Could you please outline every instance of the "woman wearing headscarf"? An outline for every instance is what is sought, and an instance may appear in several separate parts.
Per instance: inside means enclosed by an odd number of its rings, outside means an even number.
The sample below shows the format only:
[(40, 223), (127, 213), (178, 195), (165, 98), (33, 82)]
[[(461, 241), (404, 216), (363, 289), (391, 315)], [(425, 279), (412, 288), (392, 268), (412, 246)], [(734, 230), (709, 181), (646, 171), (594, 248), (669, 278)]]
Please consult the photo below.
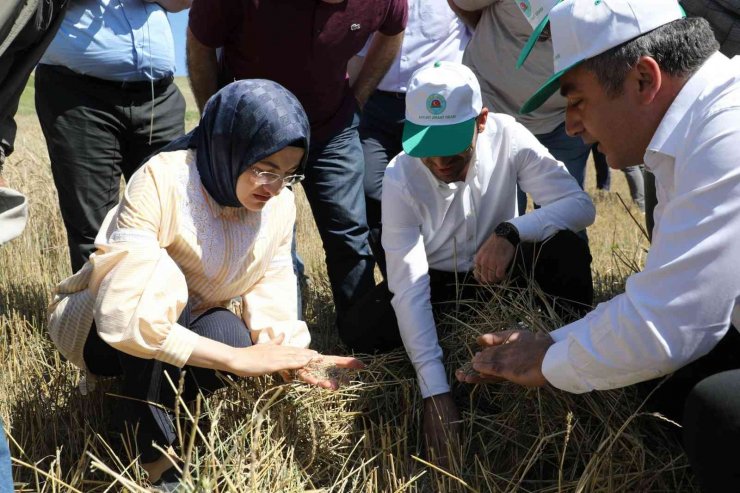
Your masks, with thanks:
[[(182, 370), (187, 368), (183, 398), (192, 401), (200, 390), (206, 394), (224, 385), (215, 370), (245, 377), (296, 369), (306, 382), (334, 389), (335, 381), (320, 381), (301, 369), (319, 354), (306, 348), (311, 340), (304, 322), (297, 320), (295, 279), (290, 251), (295, 214), (294, 196), (285, 186), (301, 181), (309, 142), (309, 124), (302, 106), (291, 93), (271, 80), (245, 80), (229, 84), (207, 102), (199, 126), (152, 157), (133, 175), (118, 206), (109, 213), (96, 240), (97, 249), (81, 270), (58, 285), (50, 310), (49, 333), (63, 355), (87, 373), (81, 387), (84, 392), (96, 376), (122, 376), (126, 422), (140, 424), (137, 439), (142, 464), (153, 480), (171, 463), (152, 446), (152, 441), (165, 449), (175, 441), (175, 429), (168, 409), (175, 408), (175, 393), (167, 380), (178, 383)], [(324, 356), (330, 363), (342, 367), (360, 367), (356, 359)], [(235, 297), (242, 300), (241, 319), (225, 308)]]

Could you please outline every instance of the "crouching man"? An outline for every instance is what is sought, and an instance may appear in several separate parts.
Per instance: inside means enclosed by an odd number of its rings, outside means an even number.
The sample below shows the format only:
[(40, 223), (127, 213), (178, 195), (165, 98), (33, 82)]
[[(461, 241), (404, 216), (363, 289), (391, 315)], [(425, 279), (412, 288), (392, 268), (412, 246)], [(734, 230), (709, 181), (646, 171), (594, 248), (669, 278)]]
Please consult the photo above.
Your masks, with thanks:
[[(386, 252), (389, 288), (403, 343), (416, 370), (424, 402), (424, 431), (427, 444), (443, 456), (449, 431), (455, 436), (459, 415), (451, 396), (433, 315), (433, 304), (458, 298), (457, 285), (471, 283), (482, 285), (500, 282), (509, 276), (518, 285), (532, 278), (563, 312), (583, 310), (592, 303), (591, 257), (586, 241), (576, 234), (594, 221), (595, 209), (588, 195), (582, 191), (561, 162), (557, 161), (534, 136), (510, 116), (492, 113), (482, 106), (480, 86), (471, 70), (459, 63), (439, 62), (416, 71), (409, 83), (406, 98), (406, 118), (402, 141), (404, 151), (389, 164), (384, 176), (382, 198), (382, 244)], [(518, 216), (516, 182), (542, 207), (525, 215)]]
[[(740, 251), (740, 168), (737, 155), (740, 141), (740, 56), (730, 59), (717, 52), (718, 45), (706, 20), (685, 18), (676, 0), (565, 0), (552, 10), (550, 18), (555, 57), (555, 74), (522, 109), (530, 112), (557, 89), (567, 98), (566, 131), (600, 147), (611, 168), (620, 169), (643, 162), (656, 178), (659, 206), (656, 210), (653, 242), (643, 271), (628, 278), (625, 293), (599, 306), (582, 319), (548, 334), (514, 331), (484, 335), (479, 342), (488, 347), (473, 358), (473, 368), (487, 376), (530, 386), (549, 384), (573, 394), (622, 387), (676, 372), (656, 391), (648, 405), (682, 424), (687, 455), (704, 491), (740, 492), (740, 346)], [(482, 380), (458, 372), (458, 379), (470, 382)]]

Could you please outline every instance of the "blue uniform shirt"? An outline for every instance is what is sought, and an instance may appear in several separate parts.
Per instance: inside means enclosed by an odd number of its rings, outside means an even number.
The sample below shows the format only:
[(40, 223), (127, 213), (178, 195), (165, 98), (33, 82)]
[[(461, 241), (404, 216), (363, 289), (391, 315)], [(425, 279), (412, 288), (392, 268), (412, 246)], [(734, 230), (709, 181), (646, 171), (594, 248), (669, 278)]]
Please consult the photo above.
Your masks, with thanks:
[(173, 74), (175, 69), (174, 41), (166, 11), (156, 3), (148, 3), (143, 0), (73, 0), (70, 4), (59, 31), (39, 63), (63, 66), (78, 73), (109, 80), (128, 81), (157, 80)]

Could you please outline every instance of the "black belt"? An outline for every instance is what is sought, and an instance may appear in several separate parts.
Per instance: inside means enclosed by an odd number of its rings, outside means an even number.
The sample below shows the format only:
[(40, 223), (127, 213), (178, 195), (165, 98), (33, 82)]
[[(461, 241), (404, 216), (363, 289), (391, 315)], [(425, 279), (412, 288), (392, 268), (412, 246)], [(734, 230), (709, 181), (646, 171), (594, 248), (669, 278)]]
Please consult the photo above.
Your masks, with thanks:
[(65, 67), (57, 65), (46, 65), (49, 69), (54, 71), (63, 75), (75, 77), (86, 81), (90, 83), (126, 91), (139, 92), (149, 90), (153, 87), (156, 89), (167, 87), (174, 81), (174, 77), (171, 75), (152, 81), (148, 80), (138, 81), (122, 81), (108, 80), (78, 73)]
[(377, 93), (384, 96), (396, 99), (405, 100), (406, 94), (407, 93), (401, 92), (393, 92), (380, 90), (376, 90)]

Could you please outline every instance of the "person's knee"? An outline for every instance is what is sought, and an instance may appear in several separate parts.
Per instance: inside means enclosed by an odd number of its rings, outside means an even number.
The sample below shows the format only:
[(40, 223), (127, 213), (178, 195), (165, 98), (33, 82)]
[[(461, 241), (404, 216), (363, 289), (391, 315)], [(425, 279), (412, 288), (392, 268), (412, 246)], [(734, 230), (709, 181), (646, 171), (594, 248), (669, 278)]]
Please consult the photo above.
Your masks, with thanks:
[(685, 403), (683, 419), (684, 446), (691, 465), (701, 484), (703, 492), (725, 492), (740, 491), (740, 471), (735, 464), (740, 451), (740, 370), (733, 370), (713, 375), (703, 380), (692, 389)]
[(549, 248), (553, 253), (553, 255), (564, 261), (572, 262), (577, 265), (590, 266), (592, 258), (588, 241), (585, 235), (568, 230), (561, 230), (545, 242), (543, 248)]
[(248, 330), (242, 319), (227, 309), (218, 307), (208, 310), (193, 321), (189, 328), (199, 335), (233, 347), (247, 347), (253, 345)]
[(713, 424), (712, 429), (717, 430), (719, 426), (725, 427), (727, 432), (740, 434), (740, 370), (732, 370), (713, 375), (699, 382), (690, 392), (685, 405), (684, 416), (684, 427), (687, 431), (695, 428), (703, 422), (707, 420)]
[(392, 295), (387, 287), (385, 280), (359, 298), (346, 312), (338, 316), (337, 321), (338, 334), (343, 343), (354, 352), (366, 353), (370, 354), (389, 351), (402, 346), (402, 342), (395, 313), (391, 303)]

